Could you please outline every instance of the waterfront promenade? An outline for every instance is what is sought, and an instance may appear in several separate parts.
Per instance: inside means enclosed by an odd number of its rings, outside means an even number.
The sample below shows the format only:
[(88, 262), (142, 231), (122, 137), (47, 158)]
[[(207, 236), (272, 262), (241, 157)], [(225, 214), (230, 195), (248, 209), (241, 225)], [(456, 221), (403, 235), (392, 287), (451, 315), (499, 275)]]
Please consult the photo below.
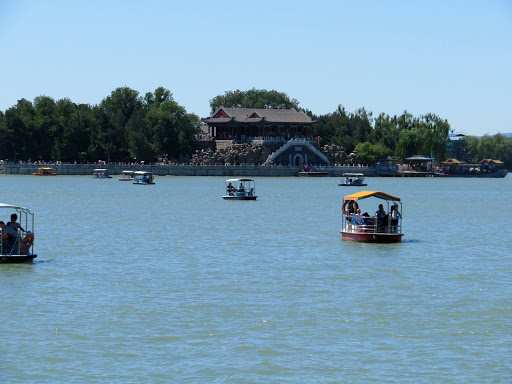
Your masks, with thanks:
[[(0, 165), (0, 174), (31, 175), (38, 170), (38, 167), (47, 166), (52, 167), (54, 171), (59, 175), (92, 175), (94, 169), (100, 168), (104, 168), (108, 169), (111, 175), (119, 175), (124, 170), (143, 170), (152, 172), (158, 176), (213, 176), (236, 177), (289, 177), (296, 176), (305, 168), (298, 166), (273, 166), (251, 165), (188, 165), (182, 164), (178, 165), (158, 164), (139, 165), (119, 164), (112, 164), (105, 165), (93, 163), (83, 164), (71, 164), (64, 163), (60, 164), (26, 164), (4, 163)], [(362, 173), (366, 176), (377, 176), (378, 167), (356, 166), (322, 166), (320, 167), (315, 167), (315, 171), (327, 172), (327, 176), (336, 177), (341, 177), (343, 173), (350, 172), (357, 172)]]

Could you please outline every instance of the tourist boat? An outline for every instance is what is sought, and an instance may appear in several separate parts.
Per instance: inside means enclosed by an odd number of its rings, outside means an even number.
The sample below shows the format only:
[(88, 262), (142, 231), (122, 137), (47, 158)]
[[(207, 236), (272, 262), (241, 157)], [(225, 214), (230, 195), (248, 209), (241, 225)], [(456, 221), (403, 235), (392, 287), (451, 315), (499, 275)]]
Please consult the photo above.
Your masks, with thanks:
[(243, 178), (245, 179), (229, 179), (225, 181), (226, 187), (226, 193), (223, 197), (223, 199), (228, 200), (256, 200), (257, 198), (255, 191), (255, 182), (251, 179)]
[(135, 171), (133, 174), (133, 184), (144, 185), (154, 185), (154, 176), (152, 172), (140, 171)]
[(93, 173), (93, 178), (96, 179), (104, 179), (111, 178), (113, 177), (109, 175), (108, 169), (95, 169)]
[(123, 173), (122, 174), (120, 178), (118, 178), (118, 181), (133, 181), (134, 179), (134, 171), (125, 170), (121, 172)]
[(1, 229), (0, 254), (0, 263), (9, 263), (30, 262), (38, 256), (34, 252), (34, 215), (29, 209), (15, 205), (5, 204), (0, 203), (0, 208), (5, 208), (11, 210), (15, 210), (19, 219), (19, 222), (24, 232), (20, 229), (17, 230), (11, 229), (17, 233), (16, 235), (11, 235), (6, 231), (4, 226), (8, 224), (0, 225)]
[(39, 167), (38, 170), (38, 172), (33, 173), (33, 175), (40, 176), (55, 176), (58, 174), (52, 171), (54, 170), (50, 167)]
[[(342, 208), (343, 212), (342, 227), (341, 232), (343, 240), (362, 242), (389, 243), (397, 243), (401, 242), (403, 236), (402, 229), (402, 204), (399, 197), (396, 197), (383, 192), (375, 191), (362, 191), (354, 194), (344, 196), (344, 200)], [(349, 214), (347, 204), (352, 203), (356, 212), (359, 209), (358, 202), (371, 197), (381, 199), (387, 203), (387, 208), (386, 213), (390, 212), (392, 207), (397, 210), (396, 219), (392, 219), (391, 214), (386, 214), (386, 218), (378, 218), (377, 215), (371, 216), (366, 213), (362, 214)]]
[(342, 176), (340, 183), (337, 185), (342, 186), (367, 186), (367, 185), (364, 181), (364, 174), (360, 173), (344, 173)]

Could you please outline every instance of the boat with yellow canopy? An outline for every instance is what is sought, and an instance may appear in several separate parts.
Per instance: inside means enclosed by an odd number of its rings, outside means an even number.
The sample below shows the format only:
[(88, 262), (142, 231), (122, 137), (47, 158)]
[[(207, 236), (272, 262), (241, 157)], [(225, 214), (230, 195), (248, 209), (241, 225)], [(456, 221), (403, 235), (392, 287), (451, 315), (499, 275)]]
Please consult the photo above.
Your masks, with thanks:
[(58, 174), (55, 172), (53, 172), (53, 168), (49, 167), (39, 167), (38, 170), (38, 172), (33, 173), (33, 175), (40, 176), (55, 176)]
[[(342, 209), (343, 213), (342, 226), (341, 232), (343, 240), (362, 242), (389, 243), (397, 243), (401, 242), (403, 236), (402, 227), (402, 203), (400, 198), (380, 191), (363, 191), (356, 193), (344, 196)], [(382, 200), (387, 204), (387, 209), (384, 209), (384, 204), (379, 204), (379, 208), (372, 217), (366, 212), (362, 215), (359, 206), (359, 201), (372, 197)]]

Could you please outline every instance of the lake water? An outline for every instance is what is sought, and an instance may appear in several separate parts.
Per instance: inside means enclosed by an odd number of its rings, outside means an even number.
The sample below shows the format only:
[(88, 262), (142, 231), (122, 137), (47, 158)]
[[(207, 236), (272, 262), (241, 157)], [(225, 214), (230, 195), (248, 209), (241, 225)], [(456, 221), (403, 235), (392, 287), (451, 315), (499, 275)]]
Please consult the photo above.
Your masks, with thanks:
[[(215, 177), (157, 177), (155, 186), (137, 186), (130, 183), (79, 176), (36, 177), (2, 175), (0, 201), (30, 207), (36, 215), (36, 258), (33, 264), (0, 265), (1, 383), (469, 383), (512, 383), (512, 211), (511, 206), (512, 176), (504, 179), (368, 178), (368, 190), (380, 190), (403, 198), (403, 244), (360, 244), (340, 240), (342, 195), (362, 190), (338, 187), (338, 178), (256, 178), (257, 201), (223, 201), (224, 179)], [(375, 212), (380, 201), (371, 198), (361, 202), (362, 211)], [(12, 212), (4, 209), (0, 219), (6, 221)]]

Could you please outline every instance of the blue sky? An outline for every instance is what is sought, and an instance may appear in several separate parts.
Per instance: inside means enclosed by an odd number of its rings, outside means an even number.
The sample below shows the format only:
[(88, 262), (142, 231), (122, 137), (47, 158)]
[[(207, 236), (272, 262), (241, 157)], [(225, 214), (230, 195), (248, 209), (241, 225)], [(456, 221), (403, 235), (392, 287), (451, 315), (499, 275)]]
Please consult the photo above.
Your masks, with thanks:
[(512, 0), (380, 1), (241, 1), (159, 1), (155, 0), (135, 1), (51, 1), (0, 0), (0, 110), (5, 111), (22, 98), (32, 100), (42, 94), (57, 99), (66, 97), (77, 103), (97, 104), (119, 86), (127, 86), (144, 94), (160, 86), (170, 89), (175, 100), (190, 112), (205, 118), (209, 113), (209, 99), (230, 90), (275, 89), (297, 99), (301, 106), (319, 114), (334, 112), (340, 103), (350, 112), (364, 106), (376, 116), (382, 112), (393, 115), (408, 111), (416, 116), (432, 112), (448, 120), (455, 131), (475, 135), (512, 132)]

